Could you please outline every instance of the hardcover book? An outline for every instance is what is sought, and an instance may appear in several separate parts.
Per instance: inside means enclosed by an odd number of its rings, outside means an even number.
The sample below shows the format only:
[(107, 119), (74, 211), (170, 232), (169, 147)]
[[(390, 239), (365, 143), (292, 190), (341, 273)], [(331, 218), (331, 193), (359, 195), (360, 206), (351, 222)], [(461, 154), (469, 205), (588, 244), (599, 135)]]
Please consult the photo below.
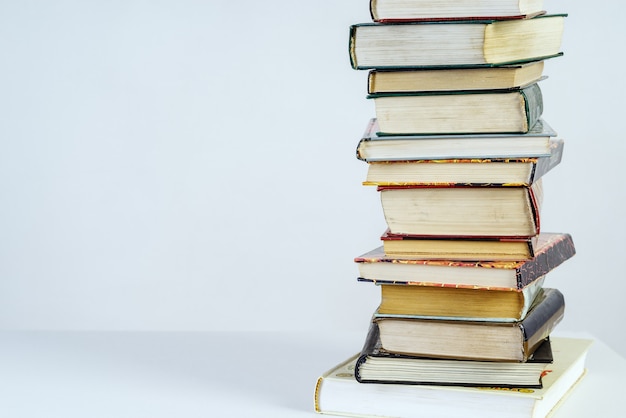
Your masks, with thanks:
[(381, 302), (374, 316), (390, 316), (409, 317), (423, 319), (436, 319), (484, 321), (513, 322), (523, 320), (542, 291), (545, 276), (541, 276), (521, 289), (478, 288), (473, 286), (444, 286), (401, 284), (380, 284)]
[(549, 368), (553, 360), (553, 356), (549, 337), (545, 339), (525, 362), (505, 362), (437, 359), (390, 353), (384, 350), (381, 345), (377, 323), (371, 323), (369, 331), (363, 348), (355, 366), (355, 377), (361, 383), (382, 383), (457, 386), (474, 386), (485, 387), (492, 386), (514, 388), (542, 388), (542, 376), (550, 372)]
[(382, 246), (355, 258), (359, 271), (359, 280), (381, 284), (402, 284), (444, 286), (471, 286), (483, 288), (521, 289), (540, 277), (547, 274), (561, 264), (575, 255), (575, 248), (571, 235), (564, 233), (543, 233), (538, 236), (537, 250), (535, 257), (529, 260), (519, 261), (478, 261), (474, 262), (419, 259), (394, 258), (385, 255)]
[(384, 218), (391, 233), (417, 236), (490, 237), (530, 237), (540, 233), (540, 211), (543, 198), (541, 178), (530, 186), (500, 187), (382, 186), (378, 187)]
[(387, 230), (381, 237), (384, 254), (391, 258), (423, 259), (457, 261), (520, 261), (532, 259), (535, 255), (539, 236), (521, 238), (465, 239), (453, 237), (445, 238), (419, 237), (397, 234), (392, 234)]
[(525, 362), (562, 319), (564, 314), (565, 302), (561, 292), (552, 288), (544, 288), (528, 314), (521, 321), (512, 322), (424, 319), (407, 316), (392, 316), (377, 314), (373, 319), (379, 328), (381, 348), (387, 352), (425, 357), (493, 361)]
[(365, 23), (350, 26), (349, 43), (350, 61), (354, 69), (395, 68), (493, 66), (534, 61), (560, 55), (561, 40), (564, 26), (565, 14), (558, 15), (541, 15), (534, 18), (502, 21), (494, 20), (477, 20), (399, 23), (395, 24)]
[(368, 73), (368, 94), (454, 91), (475, 90), (509, 90), (526, 86), (543, 79), (544, 61), (534, 61), (529, 63), (496, 67), (479, 67), (434, 69), (422, 68), (418, 69), (372, 70)]
[(355, 157), (366, 162), (385, 161), (439, 160), (454, 159), (502, 159), (540, 157), (551, 157), (554, 147), (550, 139), (558, 134), (543, 120), (539, 120), (526, 134), (478, 134), (432, 135), (378, 135), (378, 121), (374, 118), (369, 121), (365, 131), (358, 144)]
[(364, 185), (387, 186), (495, 186), (529, 186), (559, 164), (562, 158), (564, 144), (564, 140), (553, 140), (550, 144), (550, 155), (541, 157), (509, 158), (486, 158), (400, 161), (373, 161), (368, 163), (368, 169)]
[(502, 20), (526, 18), (543, 13), (543, 0), (452, 0), (444, 1), (410, 0), (370, 0), (369, 6), (372, 19), (379, 22), (395, 22), (429, 20), (484, 18), (490, 18)]
[(543, 101), (541, 91), (537, 82), (526, 87), (512, 90), (472, 90), (462, 91), (371, 94), (367, 97), (374, 101), (379, 130), (378, 135), (417, 134), (452, 134), (475, 133), (527, 133), (539, 119), (543, 111)]
[(542, 378), (543, 388), (537, 389), (513, 390), (499, 386), (477, 387), (436, 386), (397, 384), (360, 384), (354, 376), (358, 354), (349, 358), (322, 375), (316, 382), (314, 394), (314, 406), (316, 413), (358, 417), (373, 417), (389, 416), (405, 418), (459, 417), (470, 418), (502, 418), (504, 410), (508, 418), (542, 418), (547, 416), (558, 407), (561, 400), (572, 390), (585, 374), (585, 361), (592, 341), (583, 339), (551, 338), (551, 345), (554, 359), (549, 372)]

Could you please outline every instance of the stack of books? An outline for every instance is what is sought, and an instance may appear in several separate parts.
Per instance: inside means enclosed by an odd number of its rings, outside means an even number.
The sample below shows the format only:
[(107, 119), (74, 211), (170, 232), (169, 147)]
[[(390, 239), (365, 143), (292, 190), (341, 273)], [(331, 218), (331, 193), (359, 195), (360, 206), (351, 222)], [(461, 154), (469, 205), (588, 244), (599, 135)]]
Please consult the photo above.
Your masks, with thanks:
[(494, 416), (543, 417), (550, 413), (584, 374), (589, 340), (550, 337), (563, 317), (566, 303), (560, 290), (545, 286), (548, 273), (576, 254), (571, 235), (541, 231), (542, 178), (561, 162), (564, 142), (542, 117), (543, 99), (539, 85), (543, 78), (544, 60), (562, 55), (560, 48), (565, 15), (544, 13), (541, 1), (495, 0), (472, 1), (370, 0), (373, 21), (350, 27), (350, 58), (353, 69), (368, 69), (368, 97), (375, 102), (375, 118), (370, 119), (357, 148), (357, 157), (369, 165), (364, 184), (377, 187), (387, 228), (381, 237), (381, 246), (356, 258), (360, 281), (378, 285), (382, 299), (372, 318), (362, 351), (319, 377), (315, 392), (315, 411), (338, 415), (411, 417)]

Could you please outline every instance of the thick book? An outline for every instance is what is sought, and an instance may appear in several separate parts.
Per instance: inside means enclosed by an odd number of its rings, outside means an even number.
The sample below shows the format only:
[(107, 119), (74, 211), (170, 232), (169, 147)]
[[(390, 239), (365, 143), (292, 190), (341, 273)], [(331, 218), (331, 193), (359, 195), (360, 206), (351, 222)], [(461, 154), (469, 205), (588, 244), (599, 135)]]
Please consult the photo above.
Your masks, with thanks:
[(477, 187), (467, 186), (379, 186), (378, 190), (385, 221), (391, 233), (419, 236), (484, 237), (528, 237), (536, 235), (540, 232), (540, 216), (543, 197), (541, 178), (530, 186)]
[(512, 322), (523, 320), (543, 291), (544, 275), (520, 289), (502, 288), (491, 288), (487, 289), (461, 285), (454, 286), (434, 285), (392, 284), (380, 284), (381, 296), (381, 302), (374, 316), (388, 316), (409, 317), (421, 319), (435, 319), (481, 321)]
[(368, 162), (385, 161), (440, 160), (469, 159), (501, 159), (544, 157), (549, 158), (552, 154), (555, 146), (552, 140), (557, 134), (545, 120), (541, 119), (525, 134), (465, 134), (443, 135), (378, 135), (379, 127), (376, 118), (371, 118), (368, 123), (366, 129), (359, 142), (356, 151), (356, 158)]
[(368, 168), (364, 185), (387, 186), (408, 186), (412, 185), (433, 186), (452, 186), (456, 185), (475, 186), (529, 186), (559, 164), (563, 158), (564, 140), (551, 140), (550, 155), (539, 157), (444, 159), (428, 160), (396, 161), (373, 161), (368, 163)]
[(418, 0), (370, 0), (369, 5), (372, 20), (379, 22), (395, 22), (428, 20), (492, 18), (501, 20), (508, 19), (520, 19), (538, 15), (543, 13), (543, 0), (450, 0), (446, 1)]
[(371, 94), (367, 96), (374, 101), (379, 130), (378, 135), (436, 134), (491, 133), (527, 133), (540, 118), (543, 111), (543, 100), (540, 88), (537, 82), (520, 89), (506, 90), (475, 90), (440, 92), (390, 93)]
[(382, 348), (377, 324), (372, 322), (362, 350), (355, 367), (355, 377), (361, 383), (415, 384), (424, 385), (467, 386), (478, 386), (483, 387), (492, 386), (514, 388), (541, 388), (543, 375), (549, 373), (549, 368), (553, 360), (553, 356), (549, 337), (545, 339), (525, 362), (504, 362), (446, 359), (439, 359), (390, 353)]
[(382, 246), (355, 258), (359, 273), (359, 280), (381, 284), (403, 284), (449, 286), (471, 286), (483, 288), (522, 289), (536, 279), (545, 275), (575, 255), (575, 248), (571, 235), (564, 233), (541, 233), (538, 237), (537, 247), (535, 257), (529, 260), (519, 261), (463, 261), (397, 258), (387, 256), (384, 252)]
[(368, 74), (368, 94), (391, 93), (432, 92), (474, 90), (508, 90), (529, 85), (543, 79), (544, 61), (534, 61), (529, 63), (496, 67), (455, 68), (433, 69), (425, 68), (389, 70), (371, 70)]
[(543, 388), (539, 389), (513, 390), (499, 386), (487, 387), (468, 387), (386, 384), (360, 384), (354, 376), (358, 354), (347, 359), (320, 376), (316, 382), (314, 393), (314, 408), (316, 412), (323, 414), (358, 417), (372, 417), (391, 416), (401, 418), (457, 417), (472, 418), (502, 418), (505, 410), (507, 418), (544, 418), (554, 411), (585, 374), (585, 360), (593, 340), (562, 338), (555, 337), (550, 339), (554, 359), (549, 372), (543, 378)]
[(547, 338), (564, 316), (565, 302), (561, 292), (553, 288), (544, 288), (528, 314), (521, 321), (511, 322), (455, 320), (424, 319), (408, 316), (392, 316), (377, 314), (373, 319), (379, 328), (381, 347), (387, 352), (425, 357), (474, 360), (524, 362), (528, 359), (545, 338)]
[(564, 26), (565, 14), (542, 15), (529, 19), (507, 20), (472, 20), (425, 22), (386, 24), (371, 22), (351, 25), (349, 35), (349, 49), (351, 65), (355, 69), (445, 67), (494, 66), (535, 61), (560, 55), (561, 42)]
[(470, 261), (522, 261), (532, 259), (535, 255), (539, 239), (539, 235), (531, 237), (515, 238), (484, 238), (480, 239), (447, 237), (422, 237), (398, 234), (393, 234), (386, 230), (380, 237), (383, 244), (383, 251), (386, 256), (393, 258), (402, 258), (427, 260)]

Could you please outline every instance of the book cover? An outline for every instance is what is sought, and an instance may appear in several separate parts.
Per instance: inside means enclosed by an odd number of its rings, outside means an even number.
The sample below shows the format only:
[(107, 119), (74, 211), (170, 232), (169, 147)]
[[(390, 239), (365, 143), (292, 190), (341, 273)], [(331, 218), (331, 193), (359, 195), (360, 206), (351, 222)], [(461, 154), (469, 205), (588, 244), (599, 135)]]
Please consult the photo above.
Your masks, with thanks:
[(443, 286), (512, 289), (521, 289), (537, 278), (547, 274), (561, 264), (575, 255), (575, 247), (571, 235), (566, 233), (541, 233), (537, 238), (537, 248), (535, 257), (530, 260), (516, 261), (481, 261), (421, 260), (388, 257), (381, 246), (354, 259), (359, 269), (359, 281), (363, 281), (381, 284), (403, 284), (429, 286)]
[(443, 160), (448, 159), (502, 159), (540, 157), (550, 157), (552, 149), (550, 139), (558, 135), (545, 120), (541, 119), (525, 134), (464, 134), (442, 135), (378, 135), (379, 129), (377, 118), (371, 118), (368, 123), (365, 131), (358, 143), (356, 150), (357, 159), (368, 162), (379, 161)]
[(371, 94), (366, 97), (374, 101), (379, 130), (378, 135), (419, 134), (507, 133), (511, 134), (528, 132), (539, 119), (543, 111), (543, 99), (538, 83), (533, 83), (522, 88), (505, 90), (475, 90), (453, 91), (384, 93)]
[(527, 388), (541, 388), (543, 375), (549, 373), (548, 368), (553, 361), (553, 356), (549, 337), (543, 341), (526, 361), (517, 363), (452, 359), (448, 360), (391, 353), (384, 350), (381, 344), (379, 330), (376, 323), (372, 321), (363, 348), (355, 366), (355, 377), (361, 383), (409, 384), (424, 385), (463, 386), (475, 386), (484, 387), (489, 386)]
[(390, 284), (380, 284), (381, 303), (373, 316), (393, 316), (423, 319), (458, 320), (475, 321), (504, 322), (515, 322), (524, 319), (543, 290), (545, 276), (541, 276), (521, 289), (484, 289), (466, 286), (429, 286)]
[(423, 68), (413, 69), (407, 68), (391, 70), (387, 69), (375, 69), (369, 71), (367, 81), (367, 94), (388, 93), (431, 92), (448, 91), (494, 90), (509, 91), (524, 87), (547, 78), (543, 75), (544, 61), (532, 61), (527, 63), (514, 65), (508, 65), (497, 67), (427, 69)]
[(564, 316), (565, 306), (564, 297), (558, 289), (544, 288), (543, 292), (539, 295), (532, 308), (525, 318), (516, 322), (509, 322), (424, 319), (398, 315), (391, 316), (378, 314), (373, 318), (380, 330), (381, 347), (386, 351), (401, 354), (438, 358), (497, 361), (525, 362), (545, 338), (547, 338)]
[(470, 2), (451, 2), (413, 1), (409, 3), (390, 0), (369, 0), (369, 6), (370, 16), (374, 22), (391, 23), (420, 21), (467, 20), (493, 20), (526, 19), (547, 13), (542, 9), (544, 1), (524, 2), (519, 0), (490, 2), (483, 0), (477, 0)]
[[(525, 19), (501, 21), (492, 19), (479, 20), (425, 21), (389, 24), (373, 22), (355, 24), (350, 27), (349, 36), (349, 54), (351, 67), (358, 70), (366, 69), (397, 68), (452, 68), (510, 65), (551, 58), (562, 55), (560, 51), (561, 41), (566, 14), (543, 14), (530, 19)], [(510, 39), (524, 39), (524, 42), (511, 43)], [(377, 53), (384, 49), (383, 55)]]
[(485, 238), (479, 239), (448, 237), (421, 237), (399, 234), (392, 234), (388, 229), (379, 237), (383, 243), (383, 250), (387, 256), (395, 258), (465, 261), (520, 261), (532, 259), (535, 255), (538, 240), (538, 236), (518, 238)]
[(456, 186), (450, 187), (414, 185), (408, 186), (377, 186), (385, 220), (390, 233), (419, 236), (446, 236), (470, 238), (497, 237), (528, 237), (537, 235), (540, 231), (540, 215), (543, 198), (542, 180), (540, 179), (528, 187), (474, 187)]
[(550, 140), (550, 156), (534, 157), (445, 159), (422, 160), (387, 161), (369, 161), (366, 179), (362, 184), (366, 186), (471, 186), (529, 186), (561, 163), (564, 147), (564, 140)]
[(470, 16), (448, 17), (428, 17), (418, 18), (420, 17), (412, 18), (394, 17), (386, 18), (380, 17), (372, 18), (373, 22), (386, 24), (403, 23), (435, 22), (444, 22), (448, 21), (452, 22), (457, 21), (498, 21), (513, 20), (528, 19), (547, 14), (546, 11), (539, 11), (531, 14), (509, 15), (498, 15), (500, 16), (492, 15)]

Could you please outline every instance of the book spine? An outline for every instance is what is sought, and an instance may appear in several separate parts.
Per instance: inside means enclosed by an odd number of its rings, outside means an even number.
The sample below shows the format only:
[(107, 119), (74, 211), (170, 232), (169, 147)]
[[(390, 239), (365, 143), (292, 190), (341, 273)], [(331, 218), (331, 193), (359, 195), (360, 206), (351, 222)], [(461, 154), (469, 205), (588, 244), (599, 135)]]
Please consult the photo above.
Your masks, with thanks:
[(373, 353), (379, 344), (380, 341), (379, 336), (379, 327), (374, 320), (370, 321), (370, 326), (363, 347), (355, 365), (355, 376), (356, 380), (362, 383), (362, 381), (360, 373), (360, 369), (363, 363), (367, 362), (367, 356), (371, 353)]
[(558, 234), (556, 239), (530, 261), (521, 265), (518, 269), (517, 276), (518, 287), (522, 288), (531, 282), (536, 278), (546, 274), (567, 260), (575, 255), (575, 247), (571, 235), (567, 234)]
[(375, 84), (376, 72), (375, 70), (371, 70), (368, 74), (367, 83), (367, 91), (368, 95), (373, 93), (375, 92), (374, 88)]
[(357, 27), (359, 25), (352, 25), (350, 26), (349, 37), (349, 54), (351, 67), (356, 70), (360, 69), (359, 68), (357, 64), (356, 54), (355, 47)]
[(368, 332), (363, 346), (360, 355), (367, 355), (373, 352), (379, 342), (379, 337), (380, 333), (379, 328), (373, 318), (370, 322)]
[(369, 140), (365, 138), (362, 138), (358, 143), (356, 149), (356, 157), (357, 159), (362, 161), (366, 161), (366, 159), (362, 151), (363, 143), (363, 142)]
[(532, 181), (540, 178), (549, 171), (555, 167), (560, 164), (562, 157), (564, 145), (564, 141), (561, 139), (557, 140), (550, 140), (550, 147), (551, 153), (549, 157), (538, 158), (536, 163), (533, 169)]
[(377, 21), (378, 20), (378, 16), (376, 12), (377, 0), (370, 0), (369, 5), (369, 10), (371, 18), (373, 21)]
[(322, 393), (323, 382), (334, 373), (338, 369), (344, 368), (344, 367), (355, 360), (355, 356), (348, 358), (333, 368), (325, 372), (317, 379), (315, 387), (314, 396), (314, 410), (318, 413), (324, 413), (320, 406), (320, 401)]
[(316, 382), (314, 393), (314, 409), (316, 413), (321, 413), (320, 402), (321, 387), (324, 379), (323, 377), (319, 377)]
[(371, 140), (372, 136), (372, 132), (374, 131), (374, 127), (376, 123), (376, 118), (371, 118), (368, 122), (366, 129), (357, 145), (356, 152), (356, 158), (362, 161), (368, 161), (363, 152), (362, 149), (365, 145), (363, 144)]
[(531, 129), (540, 118), (543, 112), (543, 103), (542, 94), (538, 84), (534, 83), (521, 90), (521, 93), (524, 99), (527, 122), (527, 131)]
[(526, 355), (532, 354), (538, 345), (545, 340), (556, 326), (562, 319), (564, 315), (565, 305), (564, 296), (558, 289), (544, 288), (544, 294), (537, 297), (542, 299), (528, 314), (524, 320), (519, 323), (524, 344), (524, 348)]
[(523, 15), (510, 15), (496, 16), (492, 15), (480, 16), (470, 16), (448, 17), (422, 17), (400, 18), (380, 18), (373, 20), (377, 23), (390, 24), (413, 23), (434, 23), (457, 22), (469, 22), (473, 21), (484, 22), (502, 21), (509, 20), (521, 20), (539, 16), (541, 13), (537, 13), (530, 15), (529, 14)]
[(535, 235), (538, 235), (540, 233), (541, 225), (541, 219), (540, 212), (543, 199), (543, 194), (542, 183), (540, 180), (530, 185), (532, 186), (527, 187), (531, 208), (531, 213), (532, 219), (535, 225)]
[(526, 241), (528, 249), (528, 255), (529, 259), (533, 259), (535, 257), (535, 253), (536, 237), (532, 237)]

